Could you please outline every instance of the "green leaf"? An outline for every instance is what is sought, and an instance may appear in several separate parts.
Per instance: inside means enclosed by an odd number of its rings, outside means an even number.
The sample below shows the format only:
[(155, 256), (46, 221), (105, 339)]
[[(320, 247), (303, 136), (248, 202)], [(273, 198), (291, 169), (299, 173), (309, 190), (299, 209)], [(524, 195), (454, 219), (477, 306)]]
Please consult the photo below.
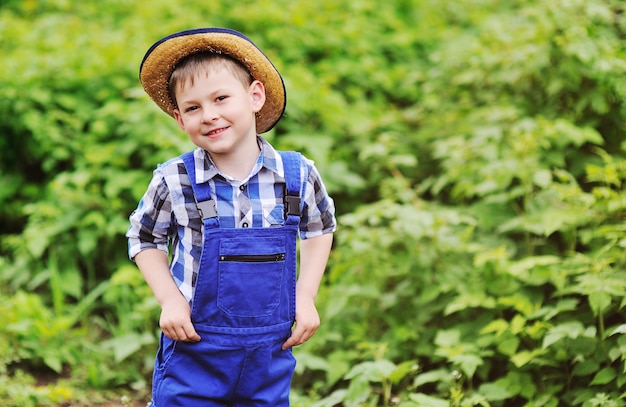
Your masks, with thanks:
[(482, 328), (480, 332), (481, 334), (494, 333), (498, 336), (502, 335), (505, 332), (509, 330), (509, 324), (506, 320), (502, 319), (497, 319), (492, 321)]
[(476, 370), (479, 366), (483, 365), (484, 361), (480, 356), (471, 354), (463, 354), (450, 357), (450, 361), (458, 365), (463, 372), (467, 377), (473, 377)]
[(505, 355), (513, 356), (518, 349), (520, 344), (520, 338), (516, 336), (512, 336), (512, 337), (499, 341), (497, 346), (498, 350)]
[(401, 363), (396, 367), (394, 371), (389, 374), (388, 379), (394, 384), (399, 384), (403, 379), (417, 371), (418, 367), (416, 361), (409, 360)]
[(591, 385), (604, 385), (609, 383), (613, 381), (617, 376), (616, 370), (610, 367), (606, 367), (599, 371), (594, 377), (590, 384)]
[(48, 354), (43, 357), (44, 362), (46, 365), (57, 373), (61, 373), (63, 366), (62, 367), (62, 362), (60, 357), (56, 355), (50, 355)]
[(491, 401), (502, 401), (510, 398), (514, 395), (510, 391), (501, 384), (497, 383), (487, 383), (480, 386), (478, 390), (485, 398)]
[(542, 344), (542, 348), (545, 349), (565, 338), (569, 338), (573, 339), (581, 335), (585, 332), (585, 329), (581, 322), (577, 321), (571, 321), (556, 326), (550, 329), (545, 336)]
[(333, 407), (339, 405), (347, 399), (348, 391), (347, 389), (339, 389), (330, 394), (329, 396), (318, 402), (314, 403), (311, 407)]
[(445, 315), (450, 315), (456, 312), (469, 308), (486, 308), (491, 309), (495, 307), (495, 301), (493, 297), (489, 296), (482, 292), (471, 292), (467, 293), (463, 293), (457, 297), (447, 305), (444, 311)]
[(119, 363), (138, 351), (144, 345), (153, 343), (154, 339), (152, 335), (147, 333), (143, 334), (133, 333), (129, 333), (124, 335), (115, 337), (103, 342), (102, 345), (105, 348), (110, 348), (113, 350), (115, 361)]
[(546, 170), (538, 170), (533, 176), (533, 182), (538, 186), (544, 188), (548, 187), (552, 181), (552, 174), (550, 171)]
[(525, 350), (517, 353), (510, 358), (511, 362), (517, 367), (520, 368), (533, 361), (538, 357), (544, 354), (546, 352), (542, 349), (534, 349), (530, 351)]
[(437, 332), (436, 336), (434, 341), (437, 346), (442, 347), (452, 347), (457, 345), (460, 341), (460, 335), (461, 335), (459, 330), (454, 329), (452, 330), (441, 330)]
[(587, 376), (597, 372), (600, 366), (598, 362), (592, 359), (586, 359), (575, 364), (572, 374), (574, 376)]
[(358, 378), (365, 381), (372, 382), (380, 382), (389, 377), (396, 368), (395, 364), (387, 360), (380, 360), (378, 361), (361, 363), (355, 366), (345, 375), (345, 379), (353, 379)]
[(626, 324), (622, 324), (607, 330), (607, 337), (610, 336), (612, 336), (616, 334), (626, 334)]
[(345, 397), (345, 401), (347, 405), (357, 406), (362, 405), (363, 402), (368, 399), (372, 391), (372, 390), (368, 381), (359, 379), (350, 381), (348, 386), (348, 390)]
[(420, 386), (425, 384), (441, 382), (443, 383), (450, 379), (451, 376), (449, 371), (442, 369), (437, 370), (424, 372), (417, 375), (413, 383), (416, 388)]
[(594, 291), (588, 294), (588, 298), (590, 306), (596, 316), (602, 314), (611, 304), (612, 299), (611, 295), (603, 291)]
[(331, 371), (331, 365), (327, 359), (314, 355), (309, 352), (300, 352), (298, 355), (298, 362), (296, 366), (296, 370), (298, 374), (302, 374), (305, 369), (324, 371)]
[(409, 399), (417, 403), (422, 407), (449, 407), (449, 402), (444, 399), (439, 398), (430, 396), (422, 393), (409, 393)]

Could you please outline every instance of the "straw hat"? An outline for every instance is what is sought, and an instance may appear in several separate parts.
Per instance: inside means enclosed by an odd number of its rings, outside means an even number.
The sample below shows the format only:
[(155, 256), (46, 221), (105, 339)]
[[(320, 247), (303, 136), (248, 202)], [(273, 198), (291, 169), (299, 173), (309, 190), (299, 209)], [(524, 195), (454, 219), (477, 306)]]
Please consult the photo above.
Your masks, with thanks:
[(282, 77), (270, 60), (264, 54), (248, 37), (234, 30), (223, 28), (202, 28), (198, 29), (187, 30), (172, 34), (156, 42), (147, 52), (143, 59), (140, 69), (140, 80), (145, 90), (154, 102), (164, 111), (173, 117), (173, 112), (176, 106), (168, 90), (168, 84), (170, 76), (177, 65), (182, 59), (189, 55), (200, 52), (210, 52), (226, 54), (236, 59), (246, 67), (254, 79), (262, 82), (265, 88), (266, 98), (264, 106), (258, 113), (256, 118), (257, 132), (263, 133), (273, 128), (283, 114), (286, 106), (286, 91)]

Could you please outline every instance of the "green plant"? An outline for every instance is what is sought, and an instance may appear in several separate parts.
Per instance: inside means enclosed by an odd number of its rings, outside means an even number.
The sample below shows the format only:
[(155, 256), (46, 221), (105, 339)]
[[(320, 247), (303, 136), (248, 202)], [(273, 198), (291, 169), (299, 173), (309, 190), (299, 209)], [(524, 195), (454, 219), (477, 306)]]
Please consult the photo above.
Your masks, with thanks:
[(618, 406), (624, 404), (626, 361), (624, 277), (626, 148), (623, 125), (626, 119), (626, 11), (620, 0), (458, 0), (443, 2), (412, 0), (197, 2), (180, 4), (157, 0), (148, 8), (137, 2), (5, 1), (0, 8), (0, 118), (0, 316), (0, 398), (9, 405), (51, 405), (94, 397), (89, 391), (134, 390), (140, 397), (147, 391), (158, 331), (158, 305), (126, 253), (127, 217), (137, 203), (156, 164), (192, 147), (172, 121), (153, 106), (140, 88), (137, 73), (143, 51), (158, 38), (176, 30), (207, 25), (228, 26), (249, 34), (281, 70), (288, 90), (287, 114), (267, 137), (280, 149), (300, 149), (316, 162), (337, 204), (340, 227), (318, 303), (323, 325), (310, 342), (295, 351), (299, 362), (294, 380), (294, 406)]

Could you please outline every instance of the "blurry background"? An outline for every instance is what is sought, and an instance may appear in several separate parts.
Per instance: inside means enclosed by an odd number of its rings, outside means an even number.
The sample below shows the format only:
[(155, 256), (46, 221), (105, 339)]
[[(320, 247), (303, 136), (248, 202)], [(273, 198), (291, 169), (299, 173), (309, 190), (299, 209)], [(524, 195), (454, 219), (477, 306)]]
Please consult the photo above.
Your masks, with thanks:
[(226, 26), (247, 34), (265, 51), (284, 76), (288, 94), (287, 115), (267, 137), (278, 149), (299, 149), (316, 162), (337, 205), (339, 224), (334, 250), (318, 300), (323, 325), (312, 340), (295, 351), (299, 362), (293, 386), (293, 406), (623, 406), (626, 388), (626, 222), (626, 6), (622, 0), (381, 0), (137, 1), (3, 0), (0, 6), (0, 399), (3, 406), (146, 405), (157, 342), (159, 308), (126, 251), (127, 218), (147, 186), (155, 165), (194, 147), (174, 122), (154, 105), (139, 86), (138, 71), (143, 54), (155, 41), (175, 31), (202, 26)]

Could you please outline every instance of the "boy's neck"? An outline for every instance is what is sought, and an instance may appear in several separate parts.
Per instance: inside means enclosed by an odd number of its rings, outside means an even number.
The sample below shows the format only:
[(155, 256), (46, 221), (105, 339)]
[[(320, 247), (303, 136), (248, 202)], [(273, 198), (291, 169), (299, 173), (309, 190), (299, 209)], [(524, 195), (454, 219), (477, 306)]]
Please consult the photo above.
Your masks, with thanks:
[(241, 181), (247, 177), (255, 166), (259, 156), (261, 149), (257, 142), (255, 144), (256, 148), (252, 148), (235, 155), (223, 154), (215, 154), (209, 153), (213, 162), (220, 172), (234, 179)]

